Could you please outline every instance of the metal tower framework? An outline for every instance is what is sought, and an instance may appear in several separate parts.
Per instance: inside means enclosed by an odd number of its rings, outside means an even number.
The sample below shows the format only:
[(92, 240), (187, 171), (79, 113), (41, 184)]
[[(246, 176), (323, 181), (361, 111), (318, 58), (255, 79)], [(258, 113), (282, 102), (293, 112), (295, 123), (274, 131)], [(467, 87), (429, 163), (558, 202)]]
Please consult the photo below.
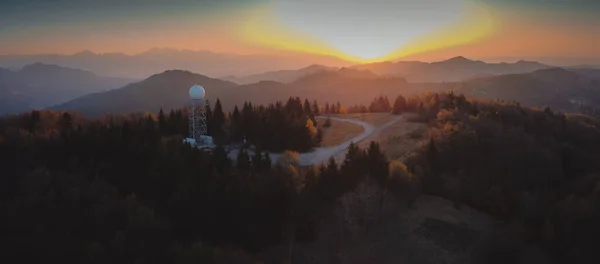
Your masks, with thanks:
[(203, 99), (196, 100), (192, 100), (192, 106), (190, 110), (189, 119), (189, 133), (190, 137), (194, 139), (198, 145), (203, 145), (204, 141), (201, 136), (207, 136), (207, 126), (206, 109), (209, 105), (207, 100)]

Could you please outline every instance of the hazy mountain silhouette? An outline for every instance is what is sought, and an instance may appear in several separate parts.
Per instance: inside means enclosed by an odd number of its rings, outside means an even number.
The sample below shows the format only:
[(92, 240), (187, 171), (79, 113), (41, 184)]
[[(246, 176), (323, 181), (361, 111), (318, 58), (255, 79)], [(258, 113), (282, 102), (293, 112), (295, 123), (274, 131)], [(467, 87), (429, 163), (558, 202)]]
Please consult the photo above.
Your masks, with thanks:
[(5, 79), (11, 73), (9, 69), (0, 68), (0, 116), (6, 113), (17, 113), (29, 108), (29, 98), (16, 94), (8, 89), (7, 85), (3, 82), (1, 80)]
[(600, 80), (600, 69), (592, 68), (573, 68), (571, 70), (581, 75), (586, 76), (593, 79)]
[(523, 74), (513, 74), (475, 79), (459, 84), (455, 90), (460, 93), (464, 93), (467, 97), (497, 99), (507, 101), (516, 101), (526, 106), (551, 107), (554, 111), (575, 112), (579, 109), (580, 104), (596, 106), (600, 104), (600, 82), (589, 77), (576, 72), (559, 68), (549, 68)]
[(54, 54), (44, 55), (0, 55), (0, 66), (11, 68), (19, 68), (31, 63), (40, 62), (87, 70), (100, 75), (143, 79), (155, 73), (173, 69), (183, 69), (195, 72), (201, 72), (207, 75), (216, 77), (232, 75), (241, 76), (269, 71), (288, 69), (296, 69), (310, 65), (317, 61), (334, 66), (347, 66), (352, 63), (334, 57), (308, 54), (282, 53), (267, 55), (239, 55), (202, 51), (180, 50), (164, 48), (155, 48), (133, 56), (120, 53), (113, 53), (97, 54), (90, 51), (84, 51), (70, 55), (58, 55)]
[(104, 92), (91, 94), (81, 97), (58, 106), (52, 107), (52, 109), (69, 110), (77, 110), (92, 116), (110, 113), (123, 113), (141, 111), (157, 111), (161, 108), (169, 109), (183, 106), (189, 104), (188, 91), (191, 85), (199, 83), (211, 88), (206, 91), (215, 94), (220, 94), (234, 92), (230, 89), (236, 87), (236, 84), (230, 82), (212, 78), (192, 73), (187, 71), (175, 70), (171, 70), (160, 74), (155, 74), (140, 82), (132, 83), (122, 88)]
[(10, 114), (19, 113), (28, 109), (31, 109), (31, 98), (24, 95), (17, 94), (8, 89), (4, 84), (0, 83), (0, 116), (6, 114)]
[(471, 78), (508, 74), (517, 73), (524, 73), (551, 67), (537, 62), (523, 61), (519, 61), (515, 63), (488, 63), (481, 61), (470, 60), (462, 56), (458, 56), (444, 61), (430, 63), (415, 61), (384, 62), (356, 65), (352, 68), (370, 70), (376, 74), (385, 75), (393, 75), (402, 76), (410, 82), (449, 82), (460, 81)]
[(83, 95), (95, 92), (118, 88), (132, 81), (129, 79), (102, 77), (86, 71), (46, 64), (37, 63), (28, 65), (17, 71), (0, 70), (0, 86), (3, 90), (3, 103), (10, 95), (11, 107), (4, 107), (0, 114), (5, 113), (12, 113), (34, 108), (41, 108), (65, 102)]
[(0, 78), (2, 78), (7, 75), (11, 73), (11, 71), (7, 69), (3, 68), (0, 67)]
[(233, 76), (229, 76), (223, 77), (220, 79), (228, 80), (240, 84), (247, 84), (254, 83), (262, 81), (274, 81), (284, 83), (289, 83), (294, 81), (305, 76), (316, 73), (322, 71), (334, 71), (339, 69), (335, 67), (331, 67), (320, 65), (314, 64), (300, 69), (294, 70), (285, 70), (271, 71), (263, 73), (244, 76), (239, 77)]
[(336, 71), (322, 71), (308, 75), (290, 83), (284, 83), (272, 81), (264, 81), (243, 85), (238, 85), (231, 82), (212, 78), (187, 71), (173, 70), (154, 75), (143, 81), (131, 84), (119, 89), (84, 96), (53, 108), (59, 110), (76, 110), (88, 115), (95, 116), (110, 113), (123, 113), (143, 111), (157, 112), (161, 107), (166, 110), (189, 106), (188, 89), (192, 84), (202, 84), (207, 91), (207, 96), (213, 105), (218, 97), (226, 110), (230, 110), (236, 103), (239, 107), (246, 101), (256, 104), (269, 104), (279, 100), (286, 100), (291, 96), (318, 100), (322, 104), (340, 102), (345, 105), (360, 103), (368, 104), (376, 95), (384, 94), (394, 97), (399, 94), (410, 94), (422, 92), (426, 89), (435, 90), (445, 90), (451, 87), (443, 84), (430, 85), (408, 84), (403, 78), (395, 77), (380, 77), (368, 71), (361, 71), (347, 68)]

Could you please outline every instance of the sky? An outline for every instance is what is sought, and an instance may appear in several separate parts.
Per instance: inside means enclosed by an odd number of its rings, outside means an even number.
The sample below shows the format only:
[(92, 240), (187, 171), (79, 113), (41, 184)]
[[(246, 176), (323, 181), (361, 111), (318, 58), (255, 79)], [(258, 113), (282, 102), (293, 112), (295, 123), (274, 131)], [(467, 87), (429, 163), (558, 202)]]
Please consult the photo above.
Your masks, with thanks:
[(293, 52), (329, 55), (355, 62), (367, 62), (389, 60), (412, 60), (433, 61), (458, 56), (494, 61), (538, 60), (564, 64), (600, 64), (600, 1), (593, 0), (196, 0), (1, 0), (0, 5), (0, 54), (34, 54), (47, 53), (70, 54), (85, 50), (101, 53), (119, 52), (134, 54), (158, 47), (242, 54)]

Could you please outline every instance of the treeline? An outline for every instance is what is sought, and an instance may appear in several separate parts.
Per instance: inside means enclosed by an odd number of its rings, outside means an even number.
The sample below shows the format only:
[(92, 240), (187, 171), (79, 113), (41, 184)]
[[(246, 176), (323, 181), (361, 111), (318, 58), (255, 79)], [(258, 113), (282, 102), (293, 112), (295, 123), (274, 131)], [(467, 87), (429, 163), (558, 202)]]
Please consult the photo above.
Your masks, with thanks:
[[(430, 124), (431, 137), (406, 160), (408, 171), (419, 179), (425, 193), (442, 196), (456, 202), (459, 207), (463, 204), (485, 211), (506, 223), (506, 227), (481, 244), (476, 255), (476, 263), (516, 263), (524, 252), (540, 250), (556, 263), (596, 263), (600, 258), (594, 246), (600, 244), (600, 224), (600, 159), (600, 124), (591, 108), (586, 109), (590, 115), (554, 113), (550, 108), (541, 109), (521, 107), (518, 102), (468, 100), (461, 94), (429, 92), (407, 98), (399, 95), (391, 106), (385, 96), (376, 97), (369, 107), (359, 106), (362, 112), (375, 112), (410, 113), (409, 120), (417, 122), (426, 122)], [(349, 107), (351, 112), (358, 108)]]
[(341, 105), (339, 101), (337, 103), (333, 104), (326, 103), (324, 107), (323, 113), (326, 114), (343, 114), (347, 113), (347, 111), (345, 107)]
[[(180, 136), (166, 136), (184, 128), (183, 115), (175, 111), (167, 117), (155, 119), (146, 115), (112, 116), (97, 120), (87, 120), (73, 113), (34, 111), (30, 113), (0, 119), (0, 205), (4, 213), (0, 221), (5, 258), (29, 263), (40, 262), (79, 263), (177, 263), (231, 261), (250, 258), (251, 254), (237, 254), (238, 250), (245, 252), (259, 252), (271, 246), (291, 241), (308, 242), (315, 238), (315, 225), (324, 208), (342, 194), (351, 190), (368, 175), (394, 193), (412, 179), (404, 167), (389, 170), (387, 160), (375, 142), (366, 150), (361, 150), (352, 145), (343, 164), (339, 167), (333, 159), (317, 169), (299, 168), (293, 155), (286, 155), (273, 165), (268, 153), (257, 150), (252, 153), (241, 151), (234, 163), (220, 146), (212, 154), (198, 151), (183, 143)], [(175, 124), (178, 117), (181, 124)]]
[(597, 120), (576, 115), (554, 113), (550, 108), (540, 109), (523, 108), (516, 102), (480, 101), (466, 100), (464, 96), (451, 93), (436, 94), (428, 93), (415, 98), (419, 120), (431, 122), (432, 137), (406, 161), (410, 172), (420, 177), (425, 192), (443, 196), (461, 204), (469, 205), (489, 213), (509, 223), (506, 233), (485, 248), (482, 263), (508, 263), (517, 262), (518, 255), (533, 248), (540, 249), (558, 263), (594, 263), (600, 258), (594, 245), (598, 245), (600, 238), (595, 234), (600, 234), (600, 176), (600, 127)]
[[(348, 107), (347, 113), (387, 113), (400, 114), (404, 112), (421, 112), (425, 111), (426, 106), (421, 97), (424, 95), (415, 95), (408, 98), (408, 99), (401, 95), (397, 96), (392, 104), (389, 100), (387, 96), (380, 95), (374, 99), (368, 106), (361, 104), (356, 105)], [(427, 94), (434, 95), (431, 93), (425, 93)]]
[[(218, 98), (213, 108), (208, 106), (206, 112), (208, 131), (208, 135), (212, 136), (217, 144), (241, 143), (246, 139), (248, 143), (253, 145), (260, 149), (277, 152), (285, 150), (292, 150), (302, 152), (308, 151), (314, 147), (319, 146), (321, 141), (321, 132), (317, 128), (317, 121), (315, 117), (320, 111), (316, 101), (311, 104), (306, 98), (303, 103), (299, 98), (289, 98), (285, 104), (279, 102), (265, 106), (261, 105), (255, 106), (248, 102), (244, 103), (240, 110), (236, 105), (232, 112), (225, 114)], [(174, 109), (167, 114), (161, 109), (156, 118), (158, 122), (158, 130), (162, 136), (185, 135), (189, 134), (188, 127), (188, 109)]]

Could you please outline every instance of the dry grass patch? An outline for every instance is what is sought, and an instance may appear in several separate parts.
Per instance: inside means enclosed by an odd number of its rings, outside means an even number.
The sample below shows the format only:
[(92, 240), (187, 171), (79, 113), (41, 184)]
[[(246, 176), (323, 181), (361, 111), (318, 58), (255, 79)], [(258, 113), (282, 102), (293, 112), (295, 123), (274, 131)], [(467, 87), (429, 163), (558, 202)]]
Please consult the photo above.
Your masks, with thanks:
[(362, 141), (358, 146), (363, 148), (368, 147), (371, 141), (375, 141), (379, 143), (387, 157), (391, 160), (399, 159), (404, 160), (416, 147), (420, 141), (428, 138), (428, 125), (423, 123), (408, 122), (406, 116), (403, 119), (384, 129), (375, 133), (366, 140)]
[(362, 126), (348, 122), (344, 122), (335, 120), (331, 120), (331, 127), (322, 127), (326, 120), (319, 120), (319, 124), (318, 126), (322, 131), (322, 147), (331, 147), (336, 146), (361, 134), (364, 130)]
[(340, 114), (330, 115), (333, 117), (343, 118), (350, 119), (357, 119), (363, 121), (372, 125), (376, 127), (380, 126), (394, 119), (396, 116), (389, 113), (357, 113), (353, 114)]
[(400, 122), (395, 124), (382, 132), (379, 136), (382, 147), (387, 157), (392, 160), (397, 159), (404, 160), (412, 150), (414, 150), (420, 141), (427, 137), (428, 129), (426, 124), (407, 122)]

